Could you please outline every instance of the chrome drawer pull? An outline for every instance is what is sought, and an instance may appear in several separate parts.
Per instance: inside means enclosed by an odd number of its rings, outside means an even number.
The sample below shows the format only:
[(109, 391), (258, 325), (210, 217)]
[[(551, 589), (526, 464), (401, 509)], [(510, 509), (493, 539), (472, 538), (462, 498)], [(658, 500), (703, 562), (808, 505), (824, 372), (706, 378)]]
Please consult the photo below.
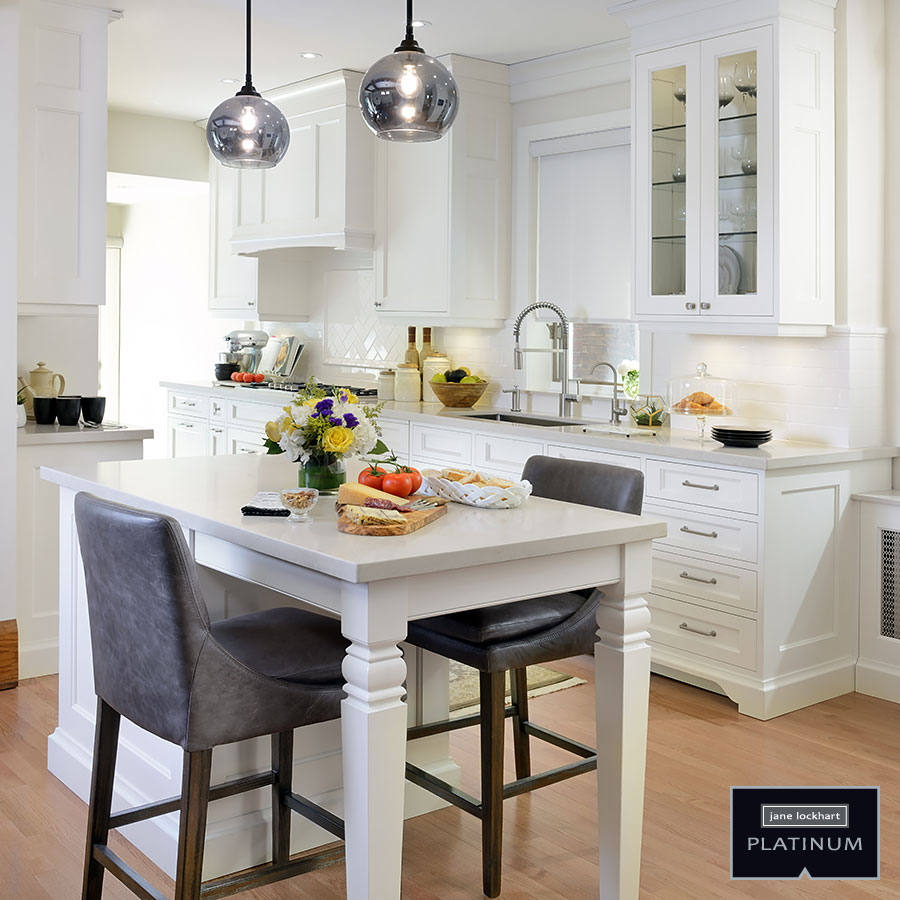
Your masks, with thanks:
[(681, 483), (686, 487), (708, 490), (718, 491), (720, 488), (718, 484), (709, 485), (699, 484), (693, 483), (687, 480), (686, 480)]
[(180, 427), (188, 429), (193, 429), (195, 425), (188, 423), (180, 423)]
[(679, 629), (703, 636), (712, 637), (718, 636), (716, 630), (705, 631), (691, 627), (686, 623), (684, 622), (679, 625)]
[(190, 407), (196, 407), (196, 402), (192, 401), (183, 401), (183, 406)]
[(681, 572), (679, 577), (689, 580), (705, 584), (716, 585), (718, 580), (714, 577), (709, 579), (705, 579), (690, 575), (685, 571)]
[(719, 536), (716, 531), (706, 532), (694, 530), (690, 528), (685, 525), (681, 527), (680, 531), (689, 534), (711, 538), (715, 539)]

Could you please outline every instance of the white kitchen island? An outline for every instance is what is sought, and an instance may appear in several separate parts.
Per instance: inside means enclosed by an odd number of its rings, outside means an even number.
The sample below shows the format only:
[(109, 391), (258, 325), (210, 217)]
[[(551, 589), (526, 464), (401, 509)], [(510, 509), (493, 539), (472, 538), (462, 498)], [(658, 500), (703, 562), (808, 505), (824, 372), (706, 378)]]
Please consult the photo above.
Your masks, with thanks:
[[(387, 540), (338, 533), (332, 504), (323, 497), (309, 524), (242, 516), (239, 508), (259, 490), (272, 490), (296, 484), (296, 467), (283, 458), (251, 455), (107, 463), (63, 469), (43, 469), (43, 477), (60, 485), (60, 648), (59, 726), (49, 740), (49, 768), (84, 799), (88, 791), (94, 708), (87, 612), (73, 512), (74, 495), (80, 490), (176, 517), (183, 526), (196, 561), (208, 576), (232, 578), (280, 594), (279, 602), (302, 602), (339, 617), (350, 643), (344, 665), (347, 697), (341, 706), (342, 790), (323, 798), (317, 779), (327, 780), (336, 757), (318, 752), (317, 726), (297, 732), (295, 766), (297, 790), (321, 798), (346, 820), (347, 896), (353, 900), (394, 900), (400, 893), (407, 711), (403, 698), (407, 668), (400, 648), (410, 619), (602, 584), (605, 596), (597, 615), (599, 641), (595, 654), (597, 693), (599, 832), (599, 897), (638, 898), (649, 679), (648, 609), (643, 595), (650, 590), (651, 540), (665, 535), (665, 525), (655, 520), (531, 497), (519, 510), (489, 511), (453, 505), (446, 517), (411, 535)], [(171, 795), (180, 770), (180, 750), (132, 727), (122, 729), (116, 803), (123, 806)], [(258, 810), (212, 805), (208, 840), (220, 849), (208, 854), (204, 877), (265, 861), (267, 852)], [(125, 835), (170, 871), (178, 820), (173, 817), (132, 827)], [(265, 767), (265, 749), (257, 742), (244, 742), (214, 753), (214, 782)], [(224, 615), (240, 612), (225, 602)]]

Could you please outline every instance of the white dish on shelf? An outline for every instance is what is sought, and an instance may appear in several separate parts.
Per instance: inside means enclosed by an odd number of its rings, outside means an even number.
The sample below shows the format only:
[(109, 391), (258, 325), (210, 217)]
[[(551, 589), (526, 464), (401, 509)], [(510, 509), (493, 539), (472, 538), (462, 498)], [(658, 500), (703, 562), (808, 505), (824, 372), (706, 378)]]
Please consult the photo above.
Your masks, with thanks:
[(720, 243), (719, 248), (718, 289), (719, 295), (732, 295), (737, 294), (741, 276), (741, 268), (739, 258), (732, 248)]

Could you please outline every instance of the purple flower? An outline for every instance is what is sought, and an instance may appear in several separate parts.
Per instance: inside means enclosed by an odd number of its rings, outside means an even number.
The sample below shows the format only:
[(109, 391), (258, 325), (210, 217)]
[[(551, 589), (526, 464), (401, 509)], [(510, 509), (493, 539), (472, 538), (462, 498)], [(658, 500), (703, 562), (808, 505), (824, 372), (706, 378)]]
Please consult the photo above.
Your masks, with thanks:
[(329, 424), (336, 427), (343, 424), (342, 418), (332, 417), (329, 420)]
[(325, 398), (316, 403), (315, 407), (317, 411), (322, 417), (330, 415), (332, 410), (334, 401), (330, 398)]
[(359, 425), (359, 421), (353, 413), (348, 413), (344, 415), (344, 422), (348, 428), (354, 428)]

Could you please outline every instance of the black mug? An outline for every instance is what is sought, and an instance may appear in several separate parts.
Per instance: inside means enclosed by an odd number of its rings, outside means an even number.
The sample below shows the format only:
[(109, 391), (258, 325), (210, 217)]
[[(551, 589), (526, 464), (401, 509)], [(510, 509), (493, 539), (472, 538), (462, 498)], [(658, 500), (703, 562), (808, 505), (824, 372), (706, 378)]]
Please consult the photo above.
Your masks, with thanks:
[(74, 426), (78, 424), (81, 411), (81, 396), (59, 396), (56, 400), (56, 415), (60, 425), (65, 426)]
[(57, 398), (37, 396), (33, 398), (33, 411), (36, 424), (45, 425), (52, 425), (56, 421), (57, 413)]
[(83, 419), (86, 424), (91, 424), (98, 425), (102, 423), (105, 411), (106, 397), (81, 397), (81, 411)]

